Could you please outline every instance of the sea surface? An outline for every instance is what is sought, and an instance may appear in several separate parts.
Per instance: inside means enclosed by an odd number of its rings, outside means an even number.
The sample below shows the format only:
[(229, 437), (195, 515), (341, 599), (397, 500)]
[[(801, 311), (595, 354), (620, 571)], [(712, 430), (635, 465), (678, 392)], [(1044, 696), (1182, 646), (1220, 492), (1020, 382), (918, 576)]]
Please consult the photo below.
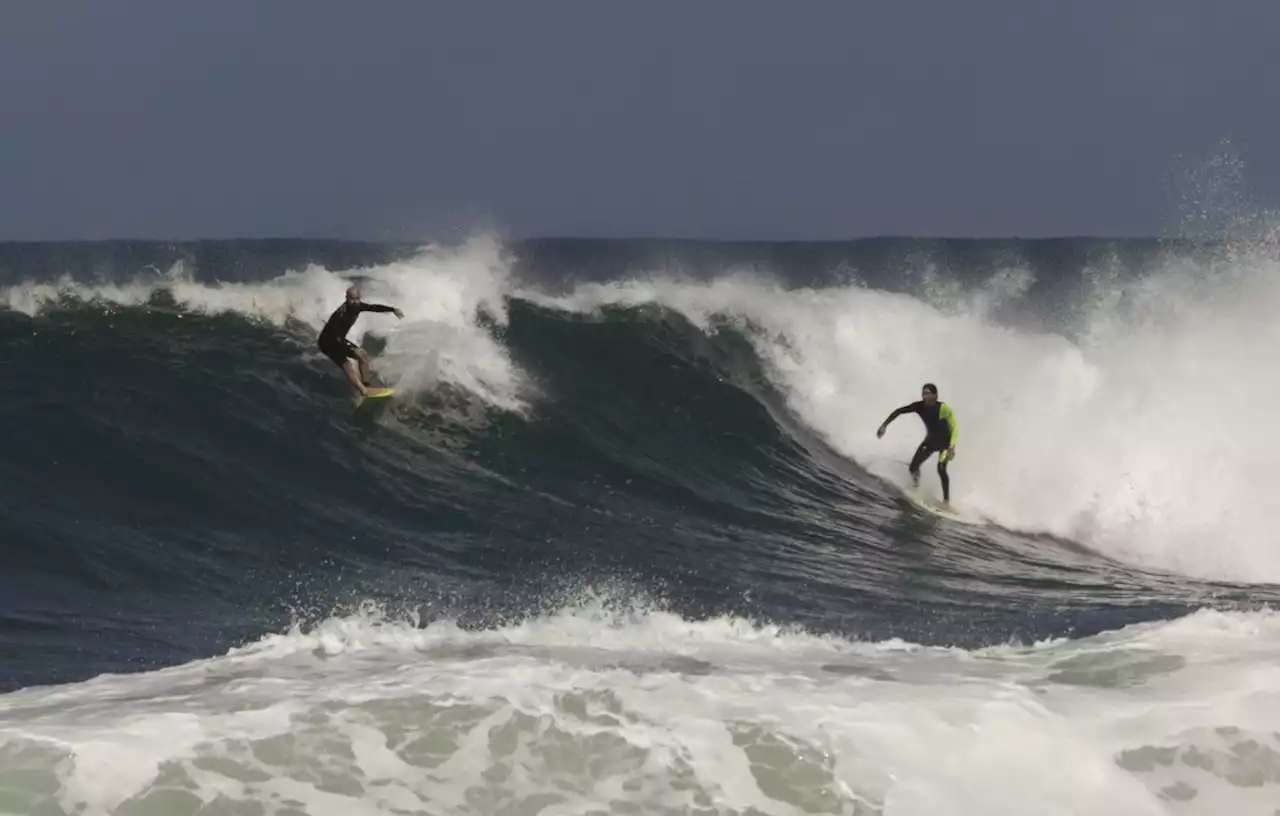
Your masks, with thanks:
[[(1088, 239), (1031, 241), (880, 239), (825, 244), (553, 239), (507, 243), (483, 234), (451, 246), (296, 241), (0, 243), (0, 549), (0, 813), (49, 814), (546, 814), (1269, 814), (1280, 812), (1280, 550), (1274, 506), (1280, 491), (1280, 440), (1271, 417), (1280, 401), (1280, 255), (1274, 243)], [(933, 381), (960, 421), (951, 495), (961, 521), (926, 513), (905, 499), (906, 463), (924, 431), (917, 416), (901, 416), (879, 440), (876, 426)], [(392, 399), (359, 405), (314, 338), (350, 283), (405, 315), (363, 314), (350, 337), (372, 351), (377, 381), (397, 389)], [(921, 486), (939, 494), (932, 461)]]

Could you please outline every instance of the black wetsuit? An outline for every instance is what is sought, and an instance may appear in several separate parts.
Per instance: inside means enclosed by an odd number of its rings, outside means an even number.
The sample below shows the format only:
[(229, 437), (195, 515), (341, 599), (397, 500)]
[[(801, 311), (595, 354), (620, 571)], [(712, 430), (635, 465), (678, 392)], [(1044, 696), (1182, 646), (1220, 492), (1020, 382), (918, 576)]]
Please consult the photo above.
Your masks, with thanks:
[[(921, 400), (897, 409), (884, 421), (886, 425), (900, 415), (907, 413), (915, 413), (921, 417), (926, 429), (926, 437), (919, 445), (909, 465), (909, 470), (914, 479), (918, 479), (919, 468), (933, 452), (943, 452), (954, 446), (958, 436), (958, 426), (954, 414), (946, 403), (937, 400), (931, 407)], [(937, 468), (943, 490), (944, 501), (949, 501), (949, 477), (947, 473), (947, 459), (940, 455)]]
[(318, 348), (340, 368), (344, 367), (346, 359), (358, 359), (356, 352), (357, 346), (345, 338), (361, 312), (393, 312), (395, 307), (357, 302), (345, 302), (336, 309), (326, 323), (318, 338)]

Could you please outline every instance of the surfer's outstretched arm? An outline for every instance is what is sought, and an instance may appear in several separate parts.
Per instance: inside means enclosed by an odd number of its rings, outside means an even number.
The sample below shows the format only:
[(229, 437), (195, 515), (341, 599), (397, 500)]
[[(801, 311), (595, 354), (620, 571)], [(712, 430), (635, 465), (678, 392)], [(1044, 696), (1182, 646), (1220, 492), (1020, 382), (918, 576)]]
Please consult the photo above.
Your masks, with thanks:
[(358, 311), (381, 312), (392, 312), (396, 314), (398, 318), (402, 318), (403, 314), (398, 308), (382, 304), (364, 303), (359, 303), (357, 307)]
[(877, 430), (877, 436), (882, 437), (889, 424), (902, 414), (918, 412), (919, 408), (922, 404), (918, 401), (907, 405), (903, 406), (896, 409), (890, 414)]

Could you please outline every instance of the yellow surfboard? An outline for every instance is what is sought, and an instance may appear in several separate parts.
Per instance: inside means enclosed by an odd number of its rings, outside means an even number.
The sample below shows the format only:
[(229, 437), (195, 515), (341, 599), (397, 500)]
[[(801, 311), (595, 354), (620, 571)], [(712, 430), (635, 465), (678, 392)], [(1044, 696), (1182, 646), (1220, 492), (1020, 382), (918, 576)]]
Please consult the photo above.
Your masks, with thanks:
[(356, 409), (360, 410), (371, 405), (375, 405), (387, 399), (394, 393), (394, 389), (390, 388), (371, 388), (367, 388), (367, 394), (362, 398), (358, 394), (354, 395), (354, 399), (353, 403)]

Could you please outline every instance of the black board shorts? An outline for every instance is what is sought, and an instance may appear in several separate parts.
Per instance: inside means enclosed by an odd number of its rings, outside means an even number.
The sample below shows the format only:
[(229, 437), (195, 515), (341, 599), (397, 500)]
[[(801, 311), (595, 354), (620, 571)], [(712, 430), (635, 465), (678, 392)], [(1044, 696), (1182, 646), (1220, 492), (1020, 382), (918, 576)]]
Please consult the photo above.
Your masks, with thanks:
[(340, 368), (344, 368), (347, 359), (359, 359), (357, 353), (357, 345), (344, 338), (337, 338), (321, 337), (318, 343), (319, 349)]

